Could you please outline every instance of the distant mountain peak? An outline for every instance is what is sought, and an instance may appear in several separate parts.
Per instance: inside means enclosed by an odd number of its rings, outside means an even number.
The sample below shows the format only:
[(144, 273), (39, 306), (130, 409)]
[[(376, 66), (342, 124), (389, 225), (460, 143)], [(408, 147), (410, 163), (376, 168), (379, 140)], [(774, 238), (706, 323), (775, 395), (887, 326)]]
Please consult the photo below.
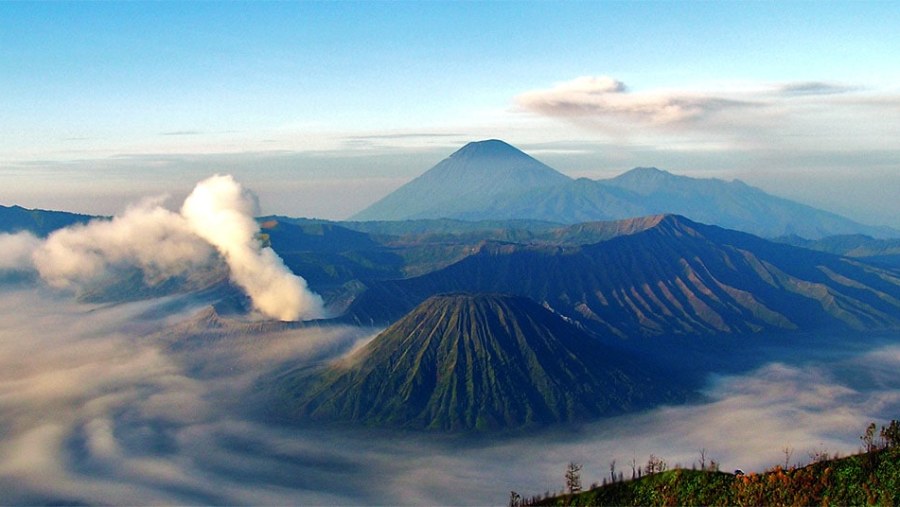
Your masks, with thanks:
[(665, 170), (660, 169), (656, 167), (649, 166), (645, 167), (636, 167), (626, 172), (618, 177), (624, 177), (647, 176), (651, 175), (658, 176), (674, 176), (673, 174)]
[(655, 167), (636, 167), (610, 180), (610, 182), (637, 188), (660, 185), (673, 180), (685, 178), (683, 176), (679, 176)]
[(558, 186), (570, 182), (570, 178), (503, 141), (495, 139), (470, 142), (421, 175), (353, 217), (354, 220), (394, 220), (459, 217), (473, 209), (486, 209), (500, 196), (518, 194), (532, 189)]
[(450, 155), (450, 158), (460, 157), (483, 156), (508, 156), (512, 155), (532, 158), (517, 148), (504, 141), (497, 139), (487, 139), (489, 140), (473, 141), (468, 143), (454, 153)]
[(702, 223), (709, 223), (767, 237), (774, 237), (792, 233), (813, 239), (836, 234), (863, 233), (878, 237), (898, 237), (899, 231), (886, 227), (870, 227), (840, 216), (773, 195), (739, 180), (726, 180), (709, 176), (700, 178), (670, 172), (651, 166), (636, 167), (612, 179), (594, 180), (584, 178), (572, 179), (500, 139), (485, 139), (467, 144), (418, 177), (354, 216), (352, 220), (402, 220), (447, 218), (463, 220), (525, 219), (570, 224), (657, 214), (663, 212), (683, 215)]

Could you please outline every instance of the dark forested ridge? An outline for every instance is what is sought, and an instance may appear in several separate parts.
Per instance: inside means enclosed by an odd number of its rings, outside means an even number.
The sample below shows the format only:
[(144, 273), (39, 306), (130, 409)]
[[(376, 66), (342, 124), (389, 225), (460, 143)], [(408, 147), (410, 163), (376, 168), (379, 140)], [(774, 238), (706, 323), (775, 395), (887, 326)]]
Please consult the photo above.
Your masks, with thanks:
[(528, 297), (548, 306), (589, 330), (624, 337), (667, 335), (702, 335), (828, 329), (867, 330), (900, 328), (900, 272), (887, 268), (879, 268), (848, 258), (772, 242), (745, 233), (704, 225), (673, 215), (660, 215), (637, 220), (606, 223), (607, 239), (590, 244), (483, 242), (469, 255), (448, 266), (417, 277), (367, 282), (350, 304), (345, 319), (362, 323), (390, 323), (433, 294), (456, 291), (506, 293)]
[[(698, 223), (678, 215), (653, 215), (622, 220), (564, 225), (522, 220), (470, 222), (454, 220), (431, 220), (400, 222), (345, 223), (278, 217), (261, 218), (260, 242), (273, 248), (292, 271), (306, 279), (312, 289), (324, 297), (332, 315), (339, 315), (342, 322), (366, 325), (389, 325), (432, 295), (449, 292), (501, 293), (525, 296), (553, 309), (586, 330), (620, 337), (735, 334), (832, 329), (879, 330), (900, 328), (900, 271), (887, 264), (870, 263), (891, 257), (895, 242), (854, 236), (811, 242), (794, 238), (798, 246), (772, 242), (749, 234)], [(148, 286), (137, 270), (125, 271), (111, 283), (99, 283), (81, 293), (82, 299), (99, 302), (125, 301), (211, 288), (224, 282), (226, 274), (220, 267), (207, 273), (197, 273)], [(0, 210), (6, 230), (24, 230), (39, 234), (88, 220), (87, 216), (12, 207)]]
[(20, 206), (6, 206), (0, 205), (0, 233), (6, 233), (29, 232), (40, 237), (44, 237), (58, 229), (72, 225), (86, 223), (96, 217), (68, 212), (24, 208)]

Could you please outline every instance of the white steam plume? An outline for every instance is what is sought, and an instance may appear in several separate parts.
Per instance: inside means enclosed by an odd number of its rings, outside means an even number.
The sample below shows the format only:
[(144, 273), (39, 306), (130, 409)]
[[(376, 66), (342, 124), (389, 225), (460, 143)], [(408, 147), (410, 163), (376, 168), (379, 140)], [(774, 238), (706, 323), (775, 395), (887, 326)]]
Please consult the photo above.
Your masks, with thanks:
[(291, 273), (271, 248), (262, 248), (256, 236), (260, 228), (253, 218), (254, 200), (230, 175), (215, 175), (199, 183), (185, 201), (181, 211), (195, 233), (216, 247), (228, 263), (233, 281), (246, 290), (256, 308), (266, 315), (283, 320), (297, 320), (301, 318), (316, 318), (324, 315), (322, 298), (308, 290), (305, 280)]
[(55, 231), (43, 243), (29, 235), (2, 236), (0, 243), (8, 253), (0, 257), (0, 267), (22, 268), (26, 266), (27, 252), (33, 250), (31, 260), (42, 278), (53, 287), (79, 289), (101, 280), (113, 278), (124, 269), (140, 268), (146, 282), (151, 285), (174, 277), (214, 271), (218, 261), (217, 251), (228, 265), (232, 280), (248, 293), (255, 309), (272, 319), (291, 320), (318, 318), (324, 315), (322, 298), (308, 290), (305, 280), (291, 273), (272, 249), (262, 247), (257, 238), (260, 229), (254, 219), (255, 201), (231, 176), (216, 175), (200, 182), (186, 200), (180, 214), (164, 208), (156, 201), (147, 201), (110, 220), (97, 220)]

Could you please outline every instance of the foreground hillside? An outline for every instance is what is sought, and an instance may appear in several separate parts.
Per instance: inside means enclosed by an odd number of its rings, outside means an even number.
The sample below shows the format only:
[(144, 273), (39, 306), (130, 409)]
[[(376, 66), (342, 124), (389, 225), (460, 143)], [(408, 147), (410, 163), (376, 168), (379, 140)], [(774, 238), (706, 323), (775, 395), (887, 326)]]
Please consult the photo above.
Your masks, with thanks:
[(893, 447), (839, 459), (822, 460), (804, 467), (785, 469), (778, 467), (761, 474), (734, 475), (722, 472), (679, 469), (652, 474), (633, 481), (611, 483), (579, 494), (558, 496), (517, 503), (523, 505), (595, 506), (614, 505), (618, 506), (695, 505), (742, 506), (781, 505), (785, 506), (828, 505), (900, 505), (900, 449)]

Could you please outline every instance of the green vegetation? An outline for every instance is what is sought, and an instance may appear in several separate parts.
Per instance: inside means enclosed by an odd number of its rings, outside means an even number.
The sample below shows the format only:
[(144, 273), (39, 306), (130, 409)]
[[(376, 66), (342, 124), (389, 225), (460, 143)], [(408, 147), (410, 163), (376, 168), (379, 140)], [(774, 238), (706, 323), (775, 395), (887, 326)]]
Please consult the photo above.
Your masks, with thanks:
[[(696, 470), (678, 469), (649, 474), (631, 481), (616, 481), (581, 493), (525, 499), (513, 492), (510, 503), (515, 506), (534, 505), (584, 506), (617, 505), (710, 505), (733, 506), (880, 505), (900, 505), (900, 424), (895, 419), (877, 434), (872, 423), (860, 439), (870, 451), (843, 458), (830, 458), (826, 455), (816, 455), (812, 464), (801, 467), (784, 468), (780, 465), (762, 473), (734, 474), (710, 470)], [(566, 482), (570, 480), (571, 465), (566, 470)]]
[(290, 419), (313, 419), (346, 421), (365, 425), (389, 426), (448, 431), (474, 430), (483, 431), (525, 428), (553, 423), (580, 421), (629, 412), (664, 402), (682, 402), (687, 396), (684, 390), (674, 387), (663, 374), (582, 331), (529, 299), (511, 296), (454, 294), (432, 297), (378, 336), (353, 356), (339, 360), (318, 373), (303, 369), (287, 372), (274, 381), (276, 400), (272, 403)]

